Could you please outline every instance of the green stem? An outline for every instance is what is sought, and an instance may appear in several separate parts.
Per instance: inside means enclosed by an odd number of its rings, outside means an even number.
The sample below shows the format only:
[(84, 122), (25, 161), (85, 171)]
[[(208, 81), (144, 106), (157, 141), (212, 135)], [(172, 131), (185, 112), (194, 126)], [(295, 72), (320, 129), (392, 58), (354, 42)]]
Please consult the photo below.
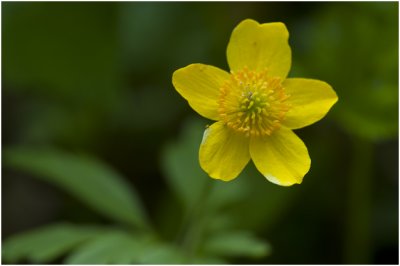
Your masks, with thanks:
[(348, 201), (347, 229), (345, 238), (344, 253), (344, 259), (346, 264), (367, 264), (371, 263), (371, 218), (372, 182), (373, 160), (373, 145), (370, 141), (359, 139), (355, 139), (353, 143), (354, 154), (353, 155), (354, 160), (350, 172), (349, 180)]
[(203, 188), (202, 192), (197, 201), (188, 212), (185, 218), (180, 231), (178, 235), (178, 241), (181, 245), (187, 252), (187, 256), (188, 254), (191, 259), (195, 254), (198, 246), (201, 240), (202, 235), (203, 231), (204, 221), (204, 213), (208, 198), (213, 187), (214, 181), (212, 180), (207, 180), (207, 181)]

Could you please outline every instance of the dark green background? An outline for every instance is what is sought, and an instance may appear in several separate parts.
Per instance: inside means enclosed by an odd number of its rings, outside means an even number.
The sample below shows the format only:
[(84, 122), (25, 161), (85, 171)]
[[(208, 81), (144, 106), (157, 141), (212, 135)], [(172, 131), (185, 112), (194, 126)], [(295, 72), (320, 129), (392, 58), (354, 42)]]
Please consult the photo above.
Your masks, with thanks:
[[(136, 187), (151, 218), (167, 238), (179, 206), (168, 186), (162, 165), (163, 147), (172, 141), (179, 141), (185, 121), (196, 119), (197, 115), (172, 87), (171, 78), (173, 71), (192, 63), (205, 63), (228, 70), (225, 51), (232, 30), (242, 19), (249, 18), (262, 22), (283, 21), (289, 30), (292, 53), (292, 68), (289, 76), (314, 78), (329, 82), (338, 94), (339, 101), (321, 122), (295, 132), (306, 142), (312, 161), (311, 171), (305, 176), (303, 184), (288, 188), (280, 187), (268, 182), (249, 165), (247, 169), (252, 175), (239, 177), (260, 188), (231, 208), (240, 227), (251, 230), (269, 242), (273, 248), (271, 255), (258, 260), (236, 259), (232, 263), (273, 263), (277, 264), (326, 263), (398, 263), (398, 3), (393, 2), (255, 3), (160, 3), (154, 2), (82, 3), (18, 3), (2, 2), (2, 148), (25, 147), (35, 149), (50, 147), (69, 152), (91, 154), (114, 168)], [(15, 168), (2, 166), (2, 239), (35, 227), (61, 220), (84, 222), (109, 223), (68, 194)]]

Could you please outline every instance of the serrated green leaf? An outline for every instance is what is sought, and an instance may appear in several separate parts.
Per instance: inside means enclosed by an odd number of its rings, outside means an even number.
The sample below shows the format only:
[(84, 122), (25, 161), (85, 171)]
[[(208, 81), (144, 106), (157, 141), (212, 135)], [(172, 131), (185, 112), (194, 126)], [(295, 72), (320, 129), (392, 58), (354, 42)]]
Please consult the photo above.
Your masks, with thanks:
[(76, 246), (99, 234), (103, 233), (106, 229), (94, 226), (78, 226), (66, 223), (47, 226), (19, 234), (11, 237), (4, 242), (2, 253), (4, 261), (12, 263), (25, 259), (33, 263), (44, 263), (53, 261), (67, 252)]
[(175, 246), (169, 244), (160, 242), (149, 235), (135, 235), (122, 231), (113, 231), (98, 237), (82, 246), (66, 259), (66, 263), (71, 264), (167, 264), (175, 264), (183, 262), (183, 256)]
[(232, 257), (252, 257), (256, 258), (268, 255), (270, 252), (270, 245), (264, 241), (256, 237), (249, 232), (243, 231), (230, 231), (226, 232), (221, 232), (211, 236), (205, 241), (204, 246), (204, 252), (210, 254), (221, 256)]
[(152, 242), (146, 246), (141, 255), (137, 263), (146, 264), (181, 264), (185, 262), (185, 257), (178, 248), (171, 244), (155, 242)]
[(113, 231), (102, 235), (85, 244), (71, 254), (66, 260), (66, 264), (100, 264), (121, 263), (125, 263), (127, 264), (135, 262), (135, 257), (138, 256), (140, 245), (142, 240), (140, 238), (136, 239), (134, 236), (130, 235), (126, 232), (120, 231)]
[(70, 154), (55, 150), (48, 149), (44, 150), (14, 148), (12, 149), (6, 149), (3, 153), (4, 164), (8, 166), (29, 172), (39, 179), (49, 182), (68, 192), (98, 212), (114, 220), (143, 228), (147, 227), (146, 218), (139, 200), (134, 189), (117, 173), (112, 169), (103, 163), (95, 159), (88, 156)]

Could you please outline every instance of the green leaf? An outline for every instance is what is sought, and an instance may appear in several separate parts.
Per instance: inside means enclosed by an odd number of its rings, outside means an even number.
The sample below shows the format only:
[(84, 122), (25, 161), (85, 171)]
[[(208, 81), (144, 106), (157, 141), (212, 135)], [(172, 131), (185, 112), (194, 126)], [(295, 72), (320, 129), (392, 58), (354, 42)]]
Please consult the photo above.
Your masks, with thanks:
[(22, 233), (11, 237), (4, 242), (3, 246), (2, 255), (5, 262), (15, 263), (26, 258), (29, 262), (36, 263), (43, 263), (50, 262), (58, 258), (76, 246), (93, 237), (104, 232), (104, 228), (93, 226), (77, 226), (66, 223), (58, 224), (47, 226), (27, 232)]
[(134, 262), (139, 250), (141, 238), (137, 240), (126, 232), (118, 231), (113, 231), (99, 236), (98, 237), (82, 246), (74, 252), (66, 259), (66, 263), (71, 264), (100, 264), (117, 263), (128, 264)]
[[(162, 165), (167, 178), (168, 184), (185, 206), (188, 211), (196, 207), (200, 204), (202, 205), (206, 204), (210, 208), (216, 209), (225, 206), (241, 199), (249, 192), (247, 184), (244, 176), (239, 177), (233, 181), (229, 182), (224, 182), (210, 178), (200, 167), (198, 160), (198, 152), (203, 133), (205, 129), (206, 123), (198, 119), (191, 119), (186, 121), (183, 127), (180, 139), (176, 142), (170, 143), (164, 148), (162, 156)], [(208, 189), (211, 190), (207, 196), (207, 201), (203, 198)]]
[(225, 264), (229, 264), (228, 261), (223, 259), (219, 257), (207, 256), (198, 256), (190, 260), (190, 264)]
[(183, 202), (187, 208), (194, 206), (201, 195), (202, 191), (208, 180), (206, 175), (199, 166), (197, 154), (203, 131), (204, 131), (205, 125), (199, 120), (194, 120), (194, 119), (184, 124), (182, 131), (180, 140), (178, 142), (170, 143), (164, 148), (162, 156), (162, 165), (167, 178), (168, 184), (175, 193)]
[(66, 259), (66, 263), (71, 264), (144, 264), (142, 263), (151, 264), (175, 264), (183, 262), (183, 257), (174, 246), (160, 242), (148, 235), (134, 235), (121, 231), (113, 231), (98, 237), (92, 241), (87, 243), (77, 250)]
[(29, 172), (39, 179), (52, 183), (68, 192), (101, 214), (117, 221), (144, 228), (147, 227), (146, 218), (139, 200), (134, 189), (117, 173), (112, 169), (94, 158), (87, 156), (70, 154), (55, 150), (42, 150), (18, 148), (4, 150), (3, 156), (5, 165)]
[(221, 232), (211, 236), (205, 241), (204, 246), (204, 252), (220, 256), (233, 257), (251, 257), (256, 258), (265, 256), (269, 254), (271, 250), (271, 248), (269, 244), (262, 240), (257, 238), (249, 232), (243, 231), (229, 231), (227, 232)]
[(178, 248), (170, 244), (157, 242), (149, 243), (143, 251), (137, 263), (144, 264), (183, 264), (186, 260), (185, 256), (181, 252)]

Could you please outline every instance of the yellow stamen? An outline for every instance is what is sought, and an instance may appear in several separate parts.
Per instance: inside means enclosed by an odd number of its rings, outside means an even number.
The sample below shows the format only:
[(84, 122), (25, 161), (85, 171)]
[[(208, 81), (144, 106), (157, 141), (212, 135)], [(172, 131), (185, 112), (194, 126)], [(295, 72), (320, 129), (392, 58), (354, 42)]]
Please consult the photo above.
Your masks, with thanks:
[(219, 109), (220, 116), (227, 126), (234, 130), (242, 133), (246, 136), (256, 136), (271, 135), (275, 130), (279, 128), (286, 114), (290, 108), (290, 104), (287, 101), (290, 95), (286, 94), (280, 78), (268, 76), (267, 70), (258, 72), (252, 71), (245, 67), (242, 71), (231, 72), (231, 78), (224, 83), (220, 90)]

